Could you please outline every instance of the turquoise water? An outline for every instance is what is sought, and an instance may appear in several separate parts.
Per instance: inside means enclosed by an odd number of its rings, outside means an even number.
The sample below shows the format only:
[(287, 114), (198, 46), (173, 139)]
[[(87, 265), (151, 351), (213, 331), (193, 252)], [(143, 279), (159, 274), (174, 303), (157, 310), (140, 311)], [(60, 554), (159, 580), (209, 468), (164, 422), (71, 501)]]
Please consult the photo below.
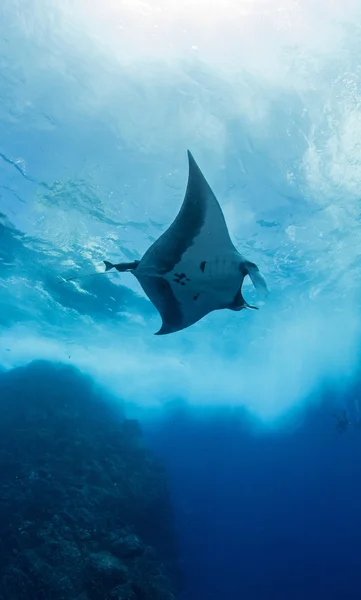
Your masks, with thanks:
[[(0, 10), (3, 34), (0, 41), (0, 363), (5, 370), (24, 365), (35, 359), (60, 361), (78, 368), (125, 403), (130, 414), (143, 419), (157, 419), (169, 401), (184, 401), (191, 409), (242, 408), (255, 428), (267, 433), (296, 427), (306, 419), (305, 411), (319, 407), (325, 391), (332, 389), (343, 409), (343, 398), (358, 381), (360, 328), (359, 274), (360, 270), (361, 81), (359, 64), (361, 8), (356, 0), (339, 3), (282, 0), (145, 2), (29, 0), (3, 1)], [(264, 302), (245, 281), (244, 296), (260, 311), (215, 311), (187, 330), (163, 338), (152, 335), (160, 326), (160, 317), (131, 274), (100, 274), (64, 284), (64, 278), (103, 272), (103, 259), (119, 262), (137, 260), (175, 217), (182, 201), (188, 176), (186, 150), (190, 149), (222, 205), (234, 245), (263, 271), (271, 294)]]
[[(274, 418), (302, 402), (326, 380), (341, 383), (355, 372), (358, 350), (359, 188), (357, 4), (350, 1), (346, 18), (342, 7), (333, 4), (325, 17), (321, 5), (268, 2), (212, 3), (207, 11), (202, 2), (173, 4), (79, 3), (3, 3), (1, 13), (3, 25), (1, 86), (2, 248), (2, 322), (1, 359), (6, 367), (44, 356), (70, 361), (139, 405), (161, 404), (173, 388), (193, 404), (226, 403), (245, 405), (264, 419)], [(264, 272), (272, 295), (258, 313), (213, 313), (190, 330), (159, 340), (153, 336), (160, 319), (130, 274), (84, 278), (75, 284), (59, 285), (59, 278), (103, 270), (102, 259), (129, 260), (138, 258), (176, 215), (184, 194), (187, 176), (186, 148), (190, 148), (222, 205), (235, 245)], [(251, 286), (246, 286), (244, 296), (258, 303)]]

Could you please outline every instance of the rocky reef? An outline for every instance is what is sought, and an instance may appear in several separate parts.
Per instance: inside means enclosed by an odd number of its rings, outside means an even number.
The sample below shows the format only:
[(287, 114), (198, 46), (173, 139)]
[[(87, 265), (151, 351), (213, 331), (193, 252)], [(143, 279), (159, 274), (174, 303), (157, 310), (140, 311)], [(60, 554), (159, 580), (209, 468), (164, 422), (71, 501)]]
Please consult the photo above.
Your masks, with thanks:
[(145, 446), (138, 423), (124, 418), (119, 403), (107, 397), (89, 380), (68, 366), (37, 362), (25, 367), (0, 374), (0, 600), (176, 600), (177, 558), (172, 511), (165, 472)]

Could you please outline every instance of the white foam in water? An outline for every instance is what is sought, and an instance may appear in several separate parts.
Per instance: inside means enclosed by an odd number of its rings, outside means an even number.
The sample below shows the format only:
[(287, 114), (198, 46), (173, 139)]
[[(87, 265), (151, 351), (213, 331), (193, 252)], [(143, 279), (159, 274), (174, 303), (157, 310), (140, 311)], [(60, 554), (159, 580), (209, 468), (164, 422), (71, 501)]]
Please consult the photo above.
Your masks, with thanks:
[[(0, 339), (0, 363), (9, 368), (39, 358), (67, 361), (89, 373), (123, 398), (143, 406), (160, 406), (176, 395), (195, 405), (242, 405), (267, 422), (312, 398), (325, 382), (346, 386), (356, 372), (360, 329), (358, 298), (360, 274), (359, 196), (361, 165), (359, 140), (361, 132), (357, 25), (361, 11), (359, 2), (252, 0), (126, 2), (85, 0), (49, 3), (5, 0), (0, 15), (10, 34), (0, 42), (8, 75), (2, 90), (1, 116), (12, 135), (1, 140), (0, 152), (38, 183), (31, 183), (10, 162), (3, 162), (7, 187), (17, 193), (2, 196), (0, 208), (14, 225), (27, 234), (26, 246), (36, 251), (1, 289), (5, 327)], [(139, 257), (175, 216), (186, 188), (186, 148), (190, 148), (221, 203), (238, 248), (259, 265), (267, 280), (272, 296), (257, 314), (213, 313), (192, 329), (160, 339), (152, 336), (160, 324), (157, 315), (146, 317), (119, 300), (103, 300), (101, 277), (89, 294), (81, 293), (82, 280), (69, 285), (66, 301), (44, 277), (56, 278), (69, 264), (98, 269), (103, 258)], [(137, 283), (126, 274), (111, 279), (142, 295)], [(10, 306), (20, 316), (5, 323)], [(89, 300), (88, 308), (80, 310), (78, 304)]]

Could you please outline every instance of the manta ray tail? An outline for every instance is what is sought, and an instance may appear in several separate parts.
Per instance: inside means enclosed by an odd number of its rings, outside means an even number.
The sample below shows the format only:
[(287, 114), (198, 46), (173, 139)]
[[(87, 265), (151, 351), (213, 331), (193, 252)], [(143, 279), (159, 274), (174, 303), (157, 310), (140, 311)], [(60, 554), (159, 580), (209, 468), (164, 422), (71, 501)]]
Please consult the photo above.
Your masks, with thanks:
[(121, 272), (130, 271), (135, 269), (138, 265), (140, 261), (134, 261), (130, 263), (124, 263), (114, 264), (108, 261), (103, 261), (105, 265), (105, 271), (103, 272), (90, 273), (64, 279), (58, 283), (64, 283), (81, 279), (85, 277), (90, 277), (98, 275), (102, 275), (107, 274), (107, 272), (113, 268)]
[(105, 268), (106, 273), (107, 272), (113, 268), (120, 272), (124, 272), (128, 271), (133, 270), (138, 266), (139, 262), (140, 261), (135, 261), (128, 263), (124, 263), (114, 264), (108, 261), (104, 260)]
[(115, 267), (115, 265), (108, 261), (105, 260), (103, 261), (105, 265), (105, 270), (108, 271)]

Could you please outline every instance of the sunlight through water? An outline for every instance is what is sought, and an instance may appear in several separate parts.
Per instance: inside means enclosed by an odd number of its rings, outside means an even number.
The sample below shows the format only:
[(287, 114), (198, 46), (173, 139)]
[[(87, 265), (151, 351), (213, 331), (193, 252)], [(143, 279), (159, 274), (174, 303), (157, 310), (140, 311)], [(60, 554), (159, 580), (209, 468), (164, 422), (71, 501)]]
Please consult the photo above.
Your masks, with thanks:
[[(356, 376), (360, 334), (360, 274), (361, 83), (359, 67), (361, 7), (358, 1), (262, 0), (162, 0), (157, 2), (76, 0), (3, 0), (0, 16), (4, 34), (0, 41), (1, 70), (0, 147), (0, 303), (1, 311), (0, 364), (7, 368), (41, 357), (68, 362), (88, 372), (124, 400), (143, 406), (160, 406), (176, 395), (191, 404), (244, 406), (266, 423), (311, 400), (325, 383), (342, 387)], [(186, 187), (188, 147), (220, 201), (236, 248), (259, 266), (269, 285), (270, 297), (261, 303), (248, 281), (243, 288), (246, 299), (259, 305), (260, 311), (214, 312), (187, 330), (159, 338), (152, 334), (159, 329), (160, 318), (130, 273), (84, 277), (72, 283), (60, 283), (63, 278), (103, 271), (103, 260), (137, 260), (177, 215)]]

